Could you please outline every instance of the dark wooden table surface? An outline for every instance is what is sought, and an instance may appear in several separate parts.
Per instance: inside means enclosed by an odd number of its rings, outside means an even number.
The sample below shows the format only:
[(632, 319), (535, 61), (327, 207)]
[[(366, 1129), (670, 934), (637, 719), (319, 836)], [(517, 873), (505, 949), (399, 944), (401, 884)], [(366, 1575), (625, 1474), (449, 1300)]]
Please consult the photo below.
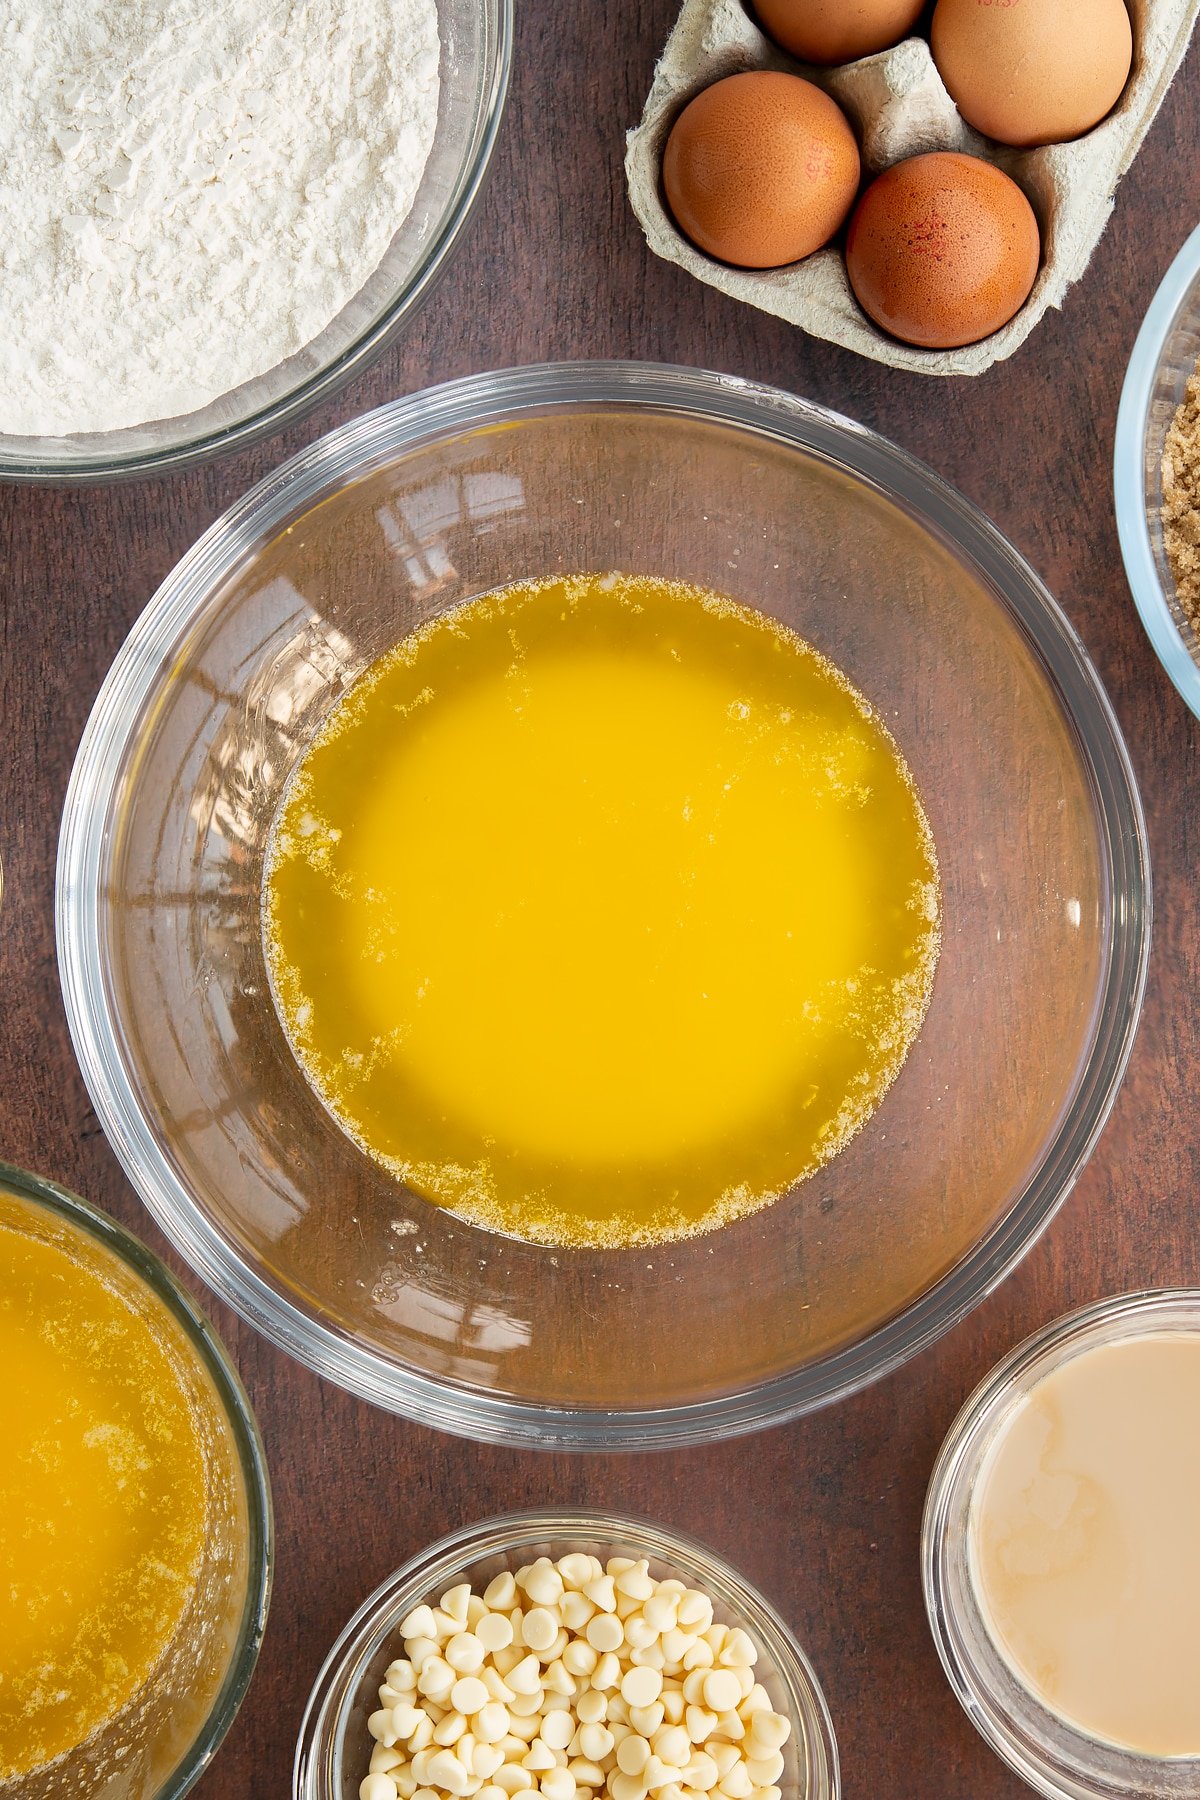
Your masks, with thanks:
[(467, 372), (543, 359), (623, 355), (707, 366), (769, 381), (861, 419), (927, 460), (984, 507), (1047, 580), (1089, 645), (1126, 732), (1148, 807), (1157, 917), (1149, 996), (1131, 1068), (1107, 1131), (1072, 1198), (1017, 1273), (964, 1324), (899, 1374), (835, 1409), (755, 1438), (681, 1454), (592, 1458), (507, 1452), (435, 1435), (338, 1392), (284, 1357), (186, 1278), (224, 1334), (259, 1412), (276, 1492), (277, 1580), (265, 1646), (250, 1695), (199, 1794), (206, 1800), (284, 1800), (303, 1701), (330, 1642), (362, 1597), (404, 1558), (449, 1528), (523, 1503), (609, 1503), (692, 1530), (732, 1557), (774, 1599), (811, 1653), (836, 1721), (847, 1800), (1012, 1800), (1025, 1791), (981, 1743), (945, 1684), (923, 1620), (916, 1555), (922, 1498), (935, 1451), (962, 1398), (995, 1360), (1031, 1329), (1085, 1299), (1144, 1283), (1200, 1283), (1197, 1178), (1200, 1149), (1200, 949), (1198, 728), (1153, 659), (1125, 586), (1113, 520), (1109, 467), (1120, 381), (1138, 324), (1162, 272), (1200, 215), (1200, 48), (1192, 51), (1118, 196), (1115, 214), (1086, 276), (1015, 357), (978, 379), (935, 382), (862, 361), (723, 297), (649, 256), (624, 197), (622, 131), (637, 118), (676, 0), (561, 6), (520, 4), (513, 88), (488, 192), (450, 271), (416, 325), (379, 365), (315, 417), (238, 457), (171, 479), (94, 490), (0, 489), (0, 677), (3, 683), (0, 839), (7, 883), (0, 919), (0, 1155), (66, 1182), (131, 1225), (180, 1268), (133, 1194), (101, 1135), (73, 1059), (57, 984), (52, 923), (54, 853), (60, 808), (75, 748), (96, 689), (132, 621), (177, 557), (252, 482), (320, 432), (391, 396)]

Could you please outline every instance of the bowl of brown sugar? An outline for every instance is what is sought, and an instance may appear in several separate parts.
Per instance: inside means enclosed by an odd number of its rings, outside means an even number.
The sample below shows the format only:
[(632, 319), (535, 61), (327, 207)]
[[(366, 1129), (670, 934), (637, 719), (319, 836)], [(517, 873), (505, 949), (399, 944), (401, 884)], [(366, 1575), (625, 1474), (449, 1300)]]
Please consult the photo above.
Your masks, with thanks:
[(1200, 717), (1200, 230), (1194, 230), (1165, 275), (1145, 317), (1127, 368), (1118, 416), (1114, 461), (1114, 485), (1117, 525), (1128, 580), (1139, 614), (1159, 660), (1191, 710)]

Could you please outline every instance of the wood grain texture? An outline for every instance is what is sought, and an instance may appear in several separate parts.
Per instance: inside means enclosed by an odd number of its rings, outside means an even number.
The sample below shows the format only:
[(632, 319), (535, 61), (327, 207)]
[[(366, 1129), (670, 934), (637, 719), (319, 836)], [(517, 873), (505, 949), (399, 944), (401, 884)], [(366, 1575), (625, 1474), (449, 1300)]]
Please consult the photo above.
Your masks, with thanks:
[(201, 1292), (242, 1371), (263, 1425), (278, 1505), (278, 1574), (267, 1640), (252, 1691), (213, 1769), (196, 1791), (205, 1800), (285, 1800), (299, 1713), (328, 1644), (367, 1590), (411, 1553), (450, 1527), (524, 1503), (591, 1502), (624, 1507), (694, 1531), (731, 1556), (779, 1605), (811, 1653), (835, 1717), (848, 1800), (1014, 1800), (1026, 1790), (985, 1750), (942, 1679), (921, 1611), (916, 1549), (924, 1489), (937, 1446), (964, 1394), (1012, 1343), (1072, 1304), (1144, 1283), (1200, 1283), (1197, 1084), (1200, 1079), (1200, 810), (1194, 802), (1199, 732), (1144, 640), (1122, 575), (1110, 498), (1110, 453), (1120, 382), (1138, 324), (1163, 270), (1200, 214), (1200, 52), (1194, 48), (1119, 196), (1115, 214), (1086, 278), (1013, 359), (977, 379), (938, 383), (861, 361), (729, 300), (648, 256), (623, 195), (622, 131), (638, 117), (674, 0), (617, 6), (520, 6), (514, 85), (490, 186), (456, 261), (414, 328), (380, 364), (315, 417), (238, 457), (168, 480), (73, 492), (0, 488), (0, 636), (5, 754), (0, 761), (0, 848), (6, 879), (0, 934), (0, 1152), (80, 1190), (166, 1250), (104, 1143), (74, 1063), (57, 986), (51, 921), (58, 816), (75, 746), (98, 684), (132, 620), (175, 559), (246, 486), (320, 432), (398, 393), (475, 370), (564, 357), (630, 356), (704, 365), (770, 381), (861, 419), (926, 459), (981, 504), (1049, 582), (1089, 646), (1128, 736), (1147, 804), (1156, 887), (1156, 938), (1147, 1008), (1129, 1076), (1097, 1153), (1063, 1212), (1014, 1276), (962, 1326), (899, 1374), (838, 1408), (753, 1439), (683, 1454), (595, 1459), (510, 1453), (451, 1440), (374, 1411), (295, 1366)]

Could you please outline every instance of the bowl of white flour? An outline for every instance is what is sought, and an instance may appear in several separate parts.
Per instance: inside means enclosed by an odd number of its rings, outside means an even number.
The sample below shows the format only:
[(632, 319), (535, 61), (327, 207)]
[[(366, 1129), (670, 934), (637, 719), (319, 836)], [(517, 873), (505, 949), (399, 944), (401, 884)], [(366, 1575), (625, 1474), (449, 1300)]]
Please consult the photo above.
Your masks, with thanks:
[(481, 187), (502, 112), (511, 52), (511, 0), (120, 0), (33, 0), (0, 25), (0, 358), (0, 478), (64, 480), (108, 477), (189, 463), (277, 428), (348, 381), (390, 342), (427, 292), (462, 230)]

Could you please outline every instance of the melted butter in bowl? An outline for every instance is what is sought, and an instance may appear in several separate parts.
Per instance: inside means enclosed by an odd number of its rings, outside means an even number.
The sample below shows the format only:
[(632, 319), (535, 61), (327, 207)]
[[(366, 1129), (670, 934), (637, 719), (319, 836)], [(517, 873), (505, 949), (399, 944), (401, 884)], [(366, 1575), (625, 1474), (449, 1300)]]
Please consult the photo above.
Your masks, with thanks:
[(136, 1800), (182, 1791), (222, 1738), (250, 1677), (265, 1619), (270, 1550), (269, 1502), (258, 1440), (244, 1400), (210, 1333), (149, 1251), (74, 1197), (0, 1166), (0, 1569), (0, 1790), (36, 1800), (67, 1793), (119, 1793)]
[(757, 1209), (829, 1160), (872, 1114), (901, 1066), (928, 1006), (939, 943), (939, 891), (932, 835), (905, 762), (876, 712), (832, 663), (772, 619), (713, 594), (652, 578), (609, 574), (532, 582), (494, 592), (435, 619), (375, 663), (329, 718), (299, 765), (276, 818), (265, 876), (265, 945), (277, 1007), (297, 1059), (329, 1110), (364, 1149), (424, 1196), (491, 1228), (549, 1244), (632, 1244), (688, 1235)]

